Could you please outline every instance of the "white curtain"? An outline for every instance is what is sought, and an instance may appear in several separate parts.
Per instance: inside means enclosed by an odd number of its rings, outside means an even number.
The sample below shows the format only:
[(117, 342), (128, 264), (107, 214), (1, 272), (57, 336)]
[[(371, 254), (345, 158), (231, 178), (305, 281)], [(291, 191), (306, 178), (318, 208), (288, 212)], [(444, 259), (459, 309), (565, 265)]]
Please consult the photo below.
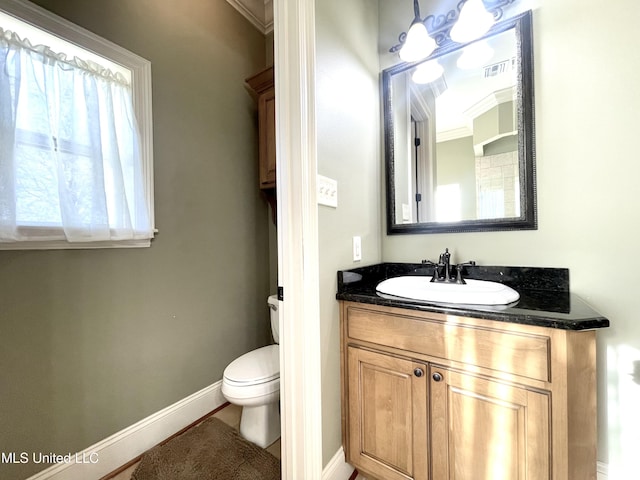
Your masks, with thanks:
[(29, 41), (0, 28), (0, 241), (63, 240), (70, 242), (86, 242), (149, 239), (153, 236), (144, 189), (139, 142), (130, 86), (122, 76), (96, 64), (54, 52), (46, 46), (32, 46)]

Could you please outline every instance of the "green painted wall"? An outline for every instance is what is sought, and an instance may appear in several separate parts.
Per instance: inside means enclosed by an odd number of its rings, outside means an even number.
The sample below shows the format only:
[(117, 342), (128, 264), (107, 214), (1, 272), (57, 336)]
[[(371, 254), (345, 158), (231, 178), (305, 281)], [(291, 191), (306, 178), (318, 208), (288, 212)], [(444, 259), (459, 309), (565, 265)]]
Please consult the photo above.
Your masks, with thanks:
[[(269, 292), (268, 211), (257, 190), (257, 107), (244, 85), (244, 79), (265, 66), (265, 38), (224, 0), (37, 0), (40, 5), (152, 61), (156, 222), (159, 233), (150, 248), (82, 251), (0, 251), (0, 447), (1, 451), (63, 453), (78, 451), (221, 379), (224, 367), (238, 355), (269, 342), (268, 311), (265, 304)], [(46, 466), (0, 464), (0, 479), (26, 478)]]
[(436, 182), (438, 186), (443, 185), (456, 184), (460, 184), (460, 212), (462, 220), (474, 219), (477, 217), (476, 208), (476, 186), (475, 159), (473, 147), (473, 137), (469, 136), (452, 140), (436, 143)]
[[(320, 307), (321, 343), (323, 465), (328, 463), (341, 447), (339, 313), (335, 295), (337, 287), (336, 271), (380, 262), (380, 200), (381, 196), (380, 113), (378, 78), (377, 36), (378, 22), (377, 1), (365, 0), (316, 0), (316, 101), (318, 173), (338, 181), (338, 208), (318, 206)], [(362, 262), (352, 262), (352, 236), (362, 237)]]
[(480, 144), (484, 145), (489, 143), (502, 135), (512, 134), (512, 132), (517, 131), (517, 120), (515, 117), (514, 102), (509, 101), (501, 103), (476, 117), (473, 120), (473, 140), (474, 144)]

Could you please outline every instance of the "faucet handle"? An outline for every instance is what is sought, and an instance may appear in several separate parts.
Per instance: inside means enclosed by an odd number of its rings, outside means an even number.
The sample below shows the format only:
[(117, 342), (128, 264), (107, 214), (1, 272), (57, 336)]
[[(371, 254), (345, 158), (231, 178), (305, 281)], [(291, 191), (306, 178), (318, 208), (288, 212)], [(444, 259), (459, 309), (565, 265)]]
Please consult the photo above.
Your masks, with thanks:
[(432, 261), (423, 259), (421, 263), (425, 266), (433, 266), (433, 275), (431, 281), (432, 282), (436, 282), (438, 281), (439, 273), (438, 269), (443, 265)]
[(456, 265), (459, 266), (463, 267), (468, 266), (476, 266), (476, 262), (474, 261), (470, 261), (468, 262), (463, 263)]
[(456, 266), (456, 282), (454, 283), (461, 284), (467, 284), (462, 276), (462, 274), (463, 268), (467, 266), (473, 266), (477, 265), (475, 261), (469, 261), (469, 262), (458, 264)]

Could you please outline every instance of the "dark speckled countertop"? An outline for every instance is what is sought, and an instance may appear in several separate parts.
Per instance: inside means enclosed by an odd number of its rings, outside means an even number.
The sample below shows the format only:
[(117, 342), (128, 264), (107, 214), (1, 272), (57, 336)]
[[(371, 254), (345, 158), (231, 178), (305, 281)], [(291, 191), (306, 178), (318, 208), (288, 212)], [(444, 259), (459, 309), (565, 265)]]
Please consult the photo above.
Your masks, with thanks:
[(408, 275), (433, 276), (433, 267), (406, 263), (383, 263), (375, 265), (342, 271), (338, 271), (338, 290), (336, 298), (341, 300), (427, 311), (515, 323), (570, 330), (582, 330), (609, 327), (609, 320), (598, 313), (576, 295), (569, 293), (569, 269), (553, 268), (492, 266), (468, 266), (463, 270), (464, 278), (493, 281), (505, 284), (517, 291), (521, 298), (514, 304), (498, 306), (443, 304), (429, 303), (396, 297), (384, 296), (376, 292), (376, 286), (382, 281), (389, 278)]

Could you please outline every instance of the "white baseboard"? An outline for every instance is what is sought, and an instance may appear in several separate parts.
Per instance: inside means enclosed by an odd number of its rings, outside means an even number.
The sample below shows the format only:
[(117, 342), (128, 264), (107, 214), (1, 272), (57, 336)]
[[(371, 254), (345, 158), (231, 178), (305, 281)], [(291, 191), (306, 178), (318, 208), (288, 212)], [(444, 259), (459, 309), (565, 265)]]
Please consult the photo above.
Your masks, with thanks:
[(139, 456), (146, 451), (197, 420), (226, 402), (221, 392), (221, 380), (136, 423), (76, 454), (69, 463), (57, 463), (26, 480), (80, 480), (99, 479)]
[(597, 480), (608, 480), (608, 465), (604, 463), (600, 462), (597, 462)]
[[(341, 446), (340, 450), (339, 450), (323, 471), (322, 480), (344, 480), (348, 479), (353, 471), (353, 467), (345, 462), (344, 453)], [(597, 464), (597, 480), (608, 480), (608, 465), (599, 461)], [(359, 474), (356, 480), (366, 480), (366, 478)], [(332, 465), (338, 465), (335, 467)]]
[(346, 462), (343, 449), (341, 446), (334, 456), (324, 468), (322, 474), (322, 480), (345, 480), (349, 479), (355, 468)]

